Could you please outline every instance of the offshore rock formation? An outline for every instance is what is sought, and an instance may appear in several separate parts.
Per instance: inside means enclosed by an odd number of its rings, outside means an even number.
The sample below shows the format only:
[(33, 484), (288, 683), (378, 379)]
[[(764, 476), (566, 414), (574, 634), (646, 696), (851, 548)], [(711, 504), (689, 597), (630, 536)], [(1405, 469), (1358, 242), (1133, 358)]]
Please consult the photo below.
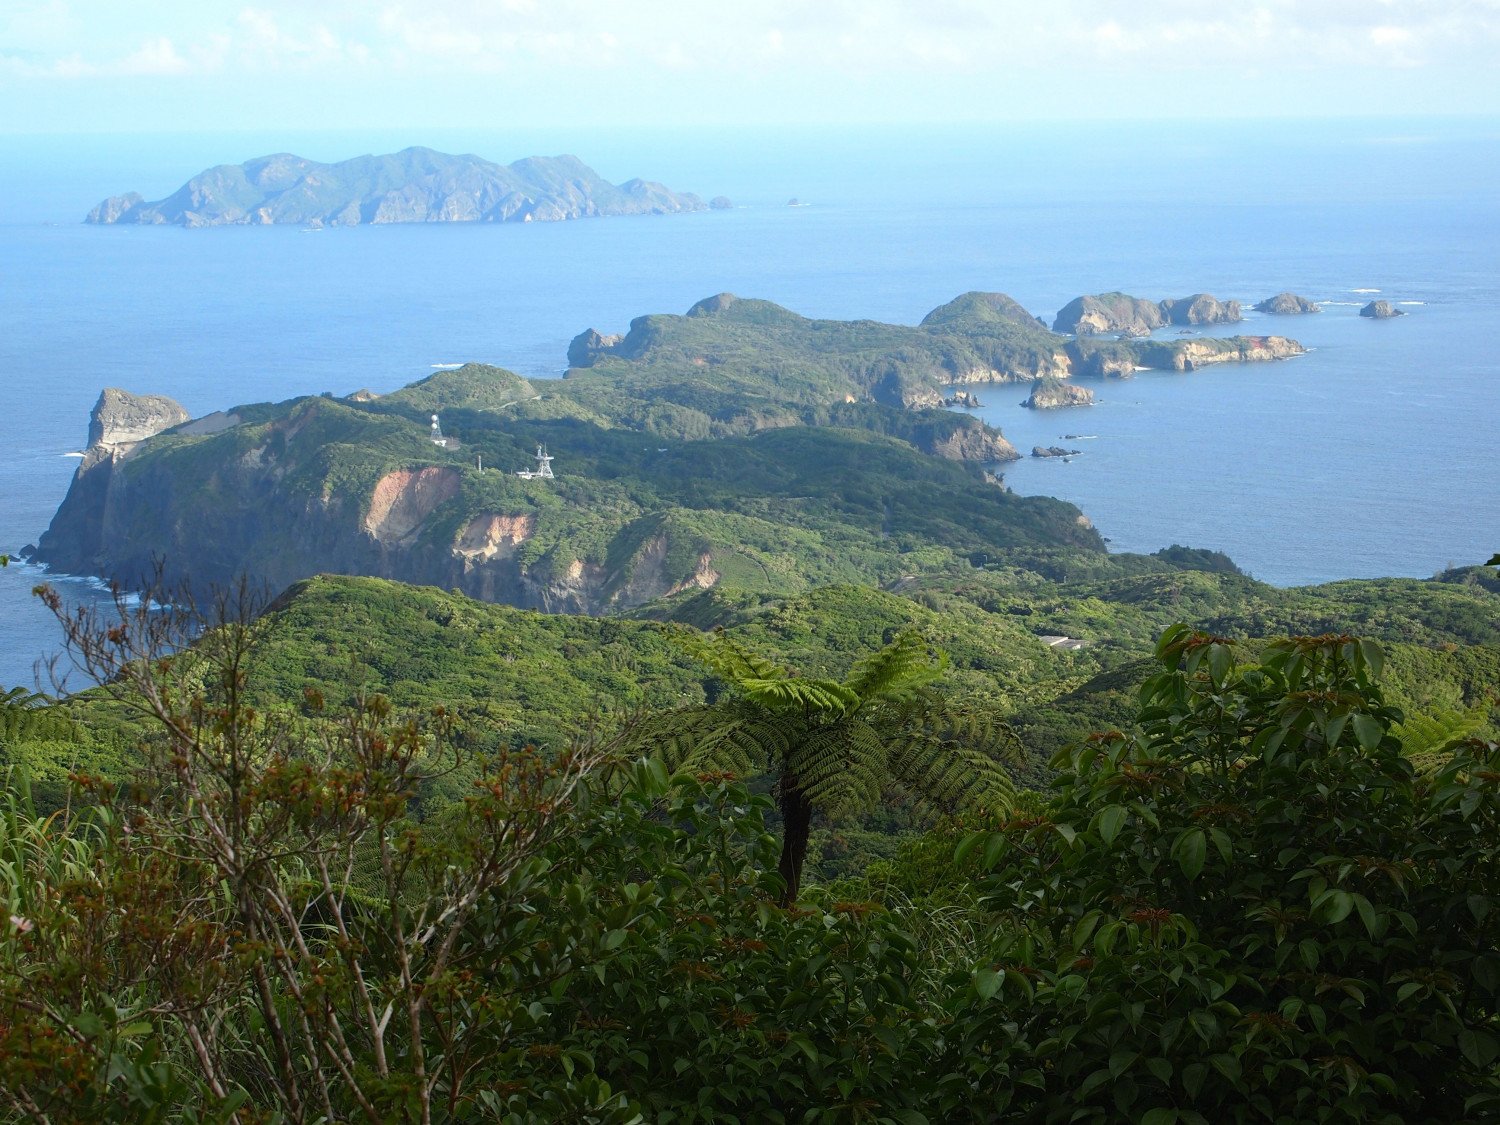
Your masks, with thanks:
[(1360, 310), (1359, 316), (1376, 319), (1387, 319), (1406, 315), (1404, 311), (1395, 307), (1388, 300), (1380, 299), (1370, 302)]
[(1238, 301), (1223, 302), (1206, 293), (1154, 302), (1115, 291), (1097, 295), (1086, 295), (1075, 299), (1058, 312), (1053, 325), (1053, 331), (1082, 336), (1108, 334), (1140, 337), (1169, 324), (1197, 325), (1239, 322), (1243, 316)]
[(1064, 407), (1094, 405), (1094, 396), (1092, 390), (1050, 377), (1037, 380), (1033, 385), (1029, 396), (1021, 405), (1034, 409), (1051, 409)]
[(1258, 312), (1276, 315), (1301, 315), (1319, 313), (1322, 308), (1307, 298), (1285, 291), (1259, 302), (1253, 308)]
[(1054, 319), (1053, 328), (1055, 332), (1089, 335), (1117, 333), (1133, 336), (1144, 336), (1168, 322), (1158, 303), (1114, 291), (1105, 294), (1080, 296), (1062, 308)]
[(1199, 293), (1179, 299), (1168, 299), (1161, 301), (1159, 306), (1168, 323), (1187, 326), (1226, 323), (1237, 323), (1243, 319), (1240, 304), (1233, 300), (1222, 302), (1207, 293)]
[(454, 156), (415, 146), (391, 155), (359, 157), (329, 165), (284, 153), (205, 170), (166, 199), (147, 203), (137, 192), (107, 199), (90, 211), (86, 223), (174, 224), (189, 227), (225, 225), (295, 224), (312, 227), (419, 222), (511, 222), (554, 221), (605, 215), (660, 214), (707, 209), (696, 195), (674, 193), (661, 184), (638, 179), (612, 185), (574, 156), (532, 157), (502, 166), (471, 155)]

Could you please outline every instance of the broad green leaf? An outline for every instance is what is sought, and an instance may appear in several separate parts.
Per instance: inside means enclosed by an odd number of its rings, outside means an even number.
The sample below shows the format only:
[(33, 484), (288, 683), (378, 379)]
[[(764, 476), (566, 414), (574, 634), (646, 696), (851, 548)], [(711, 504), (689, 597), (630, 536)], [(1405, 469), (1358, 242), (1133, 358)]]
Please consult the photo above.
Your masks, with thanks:
[(1172, 847), (1171, 855), (1183, 872), (1190, 880), (1196, 878), (1201, 872), (1206, 861), (1207, 851), (1207, 841), (1204, 831), (1198, 828), (1193, 828), (1185, 831), (1178, 836)]
[(1384, 727), (1378, 720), (1371, 716), (1363, 713), (1356, 713), (1351, 720), (1355, 736), (1361, 748), (1367, 751), (1372, 751), (1378, 746), (1385, 733)]
[(1347, 892), (1340, 890), (1331, 890), (1323, 901), (1327, 908), (1325, 920), (1332, 925), (1342, 922), (1355, 909), (1354, 896)]
[(1099, 813), (1096, 820), (1097, 828), (1101, 838), (1106, 846), (1112, 845), (1119, 833), (1127, 817), (1127, 811), (1123, 806), (1113, 805), (1106, 808)]

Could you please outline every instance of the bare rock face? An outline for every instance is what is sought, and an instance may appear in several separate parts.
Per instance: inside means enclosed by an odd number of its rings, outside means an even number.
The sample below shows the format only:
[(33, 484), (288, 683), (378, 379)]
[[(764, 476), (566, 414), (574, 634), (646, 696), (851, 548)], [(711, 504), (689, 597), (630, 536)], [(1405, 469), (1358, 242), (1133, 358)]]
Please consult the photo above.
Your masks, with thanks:
[(1196, 325), (1226, 323), (1236, 323), (1243, 319), (1239, 303), (1233, 300), (1222, 302), (1207, 293), (1200, 293), (1179, 299), (1167, 299), (1160, 302), (1160, 309), (1168, 323), (1180, 325)]
[(182, 406), (165, 395), (134, 395), (117, 388), (105, 388), (91, 413), (88, 437), (88, 446), (133, 444), (188, 421), (190, 416)]
[(1320, 306), (1308, 299), (1288, 291), (1285, 291), (1257, 303), (1253, 308), (1258, 312), (1275, 315), (1302, 315), (1321, 312)]
[(497, 557), (508, 557), (514, 554), (516, 547), (530, 538), (535, 531), (535, 517), (531, 513), (507, 514), (491, 512), (482, 512), (470, 519), (461, 532), (453, 550), (454, 554), (470, 563), (485, 562)]
[(1117, 292), (1096, 295), (1086, 295), (1075, 299), (1059, 311), (1054, 321), (1053, 331), (1081, 335), (1116, 333), (1143, 336), (1168, 323), (1158, 303)]
[(1358, 312), (1361, 317), (1376, 319), (1387, 319), (1405, 315), (1404, 311), (1396, 308), (1389, 301), (1383, 299), (1371, 301)]
[(1044, 378), (1038, 380), (1033, 384), (1030, 395), (1021, 405), (1034, 409), (1052, 409), (1071, 406), (1081, 406), (1094, 405), (1094, 393), (1087, 388), (1075, 385), (1056, 378)]
[(378, 482), (371, 497), (365, 520), (365, 530), (377, 541), (384, 544), (404, 542), (411, 539), (437, 507), (456, 496), (461, 486), (461, 477), (454, 469), (438, 466), (430, 466), (416, 470), (406, 469), (390, 472)]

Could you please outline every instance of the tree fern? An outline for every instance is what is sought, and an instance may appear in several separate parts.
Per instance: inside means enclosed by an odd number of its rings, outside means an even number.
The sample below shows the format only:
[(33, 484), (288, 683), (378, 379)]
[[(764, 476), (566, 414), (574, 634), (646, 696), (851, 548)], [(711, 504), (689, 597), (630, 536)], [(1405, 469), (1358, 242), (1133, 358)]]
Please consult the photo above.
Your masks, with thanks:
[(676, 642), (730, 688), (728, 696), (716, 702), (671, 710), (639, 719), (625, 736), (627, 748), (653, 756), (673, 772), (729, 771), (743, 776), (763, 772), (774, 774), (784, 827), (781, 868), (789, 901), (798, 891), (811, 816), (815, 809), (835, 818), (874, 810), (892, 781), (914, 796), (944, 808), (1009, 806), (1016, 789), (1002, 762), (1018, 758), (1015, 734), (991, 712), (956, 706), (931, 689), (944, 664), (918, 632), (903, 632), (884, 648), (857, 661), (845, 681), (800, 677), (793, 669), (752, 652), (720, 631), (708, 636), (678, 630)]

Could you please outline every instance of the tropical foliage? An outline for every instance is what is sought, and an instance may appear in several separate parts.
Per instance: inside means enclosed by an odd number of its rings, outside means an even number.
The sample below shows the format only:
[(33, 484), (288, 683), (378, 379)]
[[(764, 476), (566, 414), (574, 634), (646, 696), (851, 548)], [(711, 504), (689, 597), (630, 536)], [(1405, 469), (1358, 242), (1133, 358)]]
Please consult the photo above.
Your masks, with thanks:
[(705, 641), (690, 633), (680, 634), (682, 644), (730, 688), (728, 697), (659, 714), (634, 725), (626, 740), (674, 771), (724, 773), (744, 777), (766, 772), (772, 776), (784, 834), (779, 870), (785, 882), (783, 902), (795, 901), (799, 893), (814, 812), (839, 817), (874, 810), (890, 783), (944, 808), (977, 807), (996, 813), (1008, 805), (1015, 789), (1001, 761), (1018, 757), (1016, 739), (994, 714), (953, 704), (931, 690), (941, 667), (920, 634), (905, 631), (880, 651), (858, 660), (846, 679), (805, 678), (735, 642), (721, 631)]

